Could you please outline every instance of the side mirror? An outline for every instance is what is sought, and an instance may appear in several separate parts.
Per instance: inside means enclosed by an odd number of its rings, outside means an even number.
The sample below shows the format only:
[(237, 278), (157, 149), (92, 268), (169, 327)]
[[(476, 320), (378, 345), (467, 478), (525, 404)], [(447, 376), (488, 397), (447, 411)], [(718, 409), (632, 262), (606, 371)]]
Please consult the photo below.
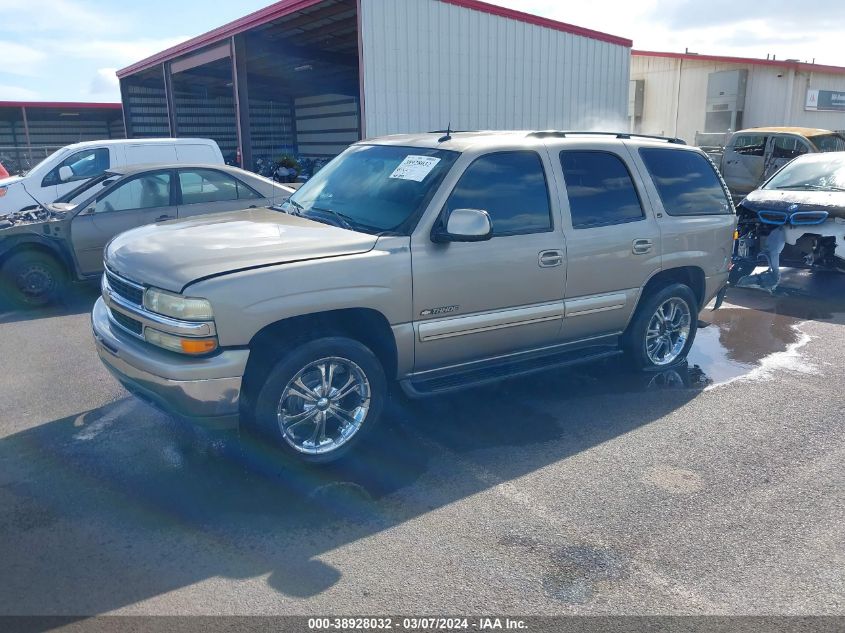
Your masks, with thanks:
[[(442, 220), (432, 233), (432, 241), (437, 243), (458, 242), (470, 242), (485, 241), (492, 238), (492, 223), (486, 210), (461, 208), (453, 210)], [(445, 222), (445, 229), (442, 227)]]
[(65, 165), (60, 167), (58, 172), (60, 181), (65, 182), (73, 178), (73, 172), (70, 166)]
[(80, 216), (84, 216), (93, 215), (95, 212), (95, 206), (91, 206), (81, 211), (78, 215)]

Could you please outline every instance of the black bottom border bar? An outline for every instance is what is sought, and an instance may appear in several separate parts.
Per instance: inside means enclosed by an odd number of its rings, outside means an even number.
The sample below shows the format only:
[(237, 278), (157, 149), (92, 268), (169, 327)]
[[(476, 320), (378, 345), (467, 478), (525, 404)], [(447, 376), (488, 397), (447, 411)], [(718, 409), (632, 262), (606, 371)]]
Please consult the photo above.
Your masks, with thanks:
[(478, 632), (515, 631), (527, 633), (845, 633), (845, 616), (526, 616), (373, 616), (39, 616), (0, 616), (0, 633), (39, 633), (49, 631), (65, 633), (111, 633), (115, 632), (148, 633), (289, 633), (377, 631), (418, 632), (469, 631)]

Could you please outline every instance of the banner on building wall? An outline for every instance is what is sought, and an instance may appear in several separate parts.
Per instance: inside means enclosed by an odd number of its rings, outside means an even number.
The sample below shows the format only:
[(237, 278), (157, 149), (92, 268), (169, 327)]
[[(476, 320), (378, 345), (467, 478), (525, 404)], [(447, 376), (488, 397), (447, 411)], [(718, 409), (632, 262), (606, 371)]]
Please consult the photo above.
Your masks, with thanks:
[(841, 92), (815, 89), (808, 89), (805, 106), (805, 110), (812, 111), (834, 111), (845, 112), (845, 92)]

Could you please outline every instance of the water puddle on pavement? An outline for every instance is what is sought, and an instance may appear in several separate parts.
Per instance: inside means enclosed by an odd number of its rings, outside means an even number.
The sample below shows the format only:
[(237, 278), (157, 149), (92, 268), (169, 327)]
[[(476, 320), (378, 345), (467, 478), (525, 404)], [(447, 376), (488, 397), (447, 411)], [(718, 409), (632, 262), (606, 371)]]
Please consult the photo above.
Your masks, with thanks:
[(798, 328), (799, 322), (789, 317), (742, 308), (723, 308), (708, 316), (711, 325), (698, 331), (695, 342), (688, 357), (688, 362), (701, 368), (714, 385), (722, 384), (749, 374), (758, 367), (765, 358), (771, 355), (784, 352), (802, 336)]
[[(710, 380), (710, 388), (742, 378), (768, 379), (777, 370), (794, 371), (809, 373), (814, 369), (803, 359), (801, 349), (812, 339), (802, 329), (802, 324), (809, 320), (833, 318), (836, 307), (829, 302), (787, 288), (781, 289), (773, 296), (754, 290), (732, 290), (725, 306), (714, 312), (705, 310), (700, 317), (710, 326), (698, 330), (695, 342), (688, 356), (689, 365), (699, 367)], [(731, 297), (736, 303), (731, 306)]]

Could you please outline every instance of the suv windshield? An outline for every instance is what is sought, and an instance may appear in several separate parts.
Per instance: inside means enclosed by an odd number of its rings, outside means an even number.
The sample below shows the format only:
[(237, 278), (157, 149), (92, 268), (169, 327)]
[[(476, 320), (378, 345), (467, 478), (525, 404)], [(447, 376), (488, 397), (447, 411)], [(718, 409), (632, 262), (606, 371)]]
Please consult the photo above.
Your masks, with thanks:
[(355, 145), (342, 153), (303, 185), (281, 208), (286, 212), (337, 225), (346, 228), (371, 233), (378, 233), (402, 230), (406, 224), (418, 215), (458, 156), (456, 152), (415, 147), (368, 145)]
[(776, 174), (764, 185), (764, 189), (818, 190), (845, 191), (845, 152), (834, 154), (818, 154), (808, 155), (793, 161)]
[(845, 151), (845, 138), (837, 134), (827, 134), (829, 135), (815, 136), (810, 138), (811, 142), (817, 147), (820, 152), (838, 152)]

